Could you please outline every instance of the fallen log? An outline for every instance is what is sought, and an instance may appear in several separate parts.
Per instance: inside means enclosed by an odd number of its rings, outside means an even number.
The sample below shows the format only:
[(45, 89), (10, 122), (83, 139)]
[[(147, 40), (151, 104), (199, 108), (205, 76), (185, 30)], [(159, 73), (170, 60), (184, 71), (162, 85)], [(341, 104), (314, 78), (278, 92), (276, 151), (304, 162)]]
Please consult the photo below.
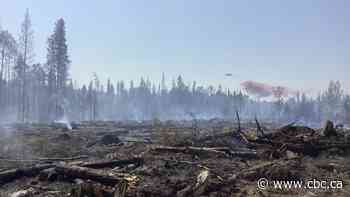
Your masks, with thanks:
[(170, 162), (182, 164), (191, 165), (195, 165), (200, 166), (201, 162), (194, 162), (188, 161), (178, 160), (168, 159), (162, 158), (158, 158), (161, 160), (166, 162)]
[(86, 155), (82, 155), (80, 156), (72, 157), (56, 158), (38, 158), (39, 161), (56, 162), (59, 161), (70, 161), (74, 160), (85, 159), (89, 157)]
[(153, 148), (150, 150), (161, 152), (166, 152), (179, 153), (195, 155), (200, 156), (213, 156), (226, 157), (228, 156), (225, 152), (221, 151), (219, 151), (213, 148), (197, 147), (176, 147), (162, 146), (158, 146)]
[(74, 160), (85, 159), (89, 157), (87, 155), (83, 155), (81, 156), (74, 157), (58, 158), (46, 158), (28, 159), (14, 159), (0, 158), (0, 161), (11, 162), (27, 163), (44, 162), (51, 162), (68, 161), (72, 161)]
[(138, 166), (141, 166), (143, 163), (144, 162), (142, 158), (136, 157), (135, 158), (124, 160), (120, 160), (104, 161), (92, 162), (79, 164), (80, 167), (84, 167), (97, 169), (104, 168), (112, 168), (126, 166), (132, 164), (134, 164)]
[(218, 151), (222, 151), (226, 153), (228, 155), (232, 157), (239, 157), (247, 159), (254, 159), (258, 157), (257, 152), (255, 150), (249, 149), (243, 149), (233, 150), (227, 147), (215, 147), (214, 149)]
[(94, 181), (105, 185), (114, 186), (124, 179), (122, 178), (106, 174), (101, 171), (84, 167), (74, 166), (63, 165), (60, 165), (56, 166), (55, 171), (59, 174), (63, 175), (68, 178), (73, 179), (79, 178), (82, 179), (86, 180), (86, 179)]
[(157, 146), (150, 149), (154, 151), (164, 152), (181, 153), (186, 154), (190, 154), (200, 156), (208, 156), (231, 157), (238, 156), (236, 157), (251, 158), (256, 158), (257, 156), (256, 152), (254, 151), (243, 151), (237, 150), (239, 151), (234, 151), (229, 148), (225, 147), (216, 147), (212, 148), (204, 147), (191, 147), (193, 146), (185, 147), (179, 147), (161, 146)]
[(14, 180), (25, 176), (28, 177), (32, 177), (37, 175), (43, 170), (54, 167), (54, 165), (48, 164), (44, 165), (40, 165), (32, 167), (20, 168), (9, 170), (5, 170), (7, 171), (0, 172), (0, 185), (10, 182)]

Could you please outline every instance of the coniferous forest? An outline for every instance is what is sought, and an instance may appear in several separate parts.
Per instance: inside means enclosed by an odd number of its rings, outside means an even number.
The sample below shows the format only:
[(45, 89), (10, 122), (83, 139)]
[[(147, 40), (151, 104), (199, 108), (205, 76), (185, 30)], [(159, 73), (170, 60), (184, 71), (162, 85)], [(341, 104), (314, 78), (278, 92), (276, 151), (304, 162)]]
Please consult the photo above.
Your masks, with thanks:
[(301, 121), (305, 123), (319, 123), (327, 119), (331, 119), (343, 123), (350, 123), (350, 96), (343, 91), (341, 85), (338, 81), (330, 81), (329, 85), (315, 97), (302, 93), (298, 93), (292, 96), (284, 97), (280, 94), (274, 94), (274, 98), (270, 100), (261, 100), (251, 96), (243, 90), (231, 90), (226, 88), (210, 86), (205, 87), (189, 79), (184, 79), (180, 76), (170, 76), (172, 80), (166, 78), (166, 73), (159, 71), (163, 79), (158, 82), (145, 77), (129, 81), (121, 81), (117, 79), (110, 79), (106, 81), (100, 81), (96, 73), (89, 84), (79, 85), (69, 74), (69, 68), (74, 66), (74, 60), (71, 60), (68, 52), (69, 44), (66, 39), (66, 23), (64, 19), (59, 19), (54, 23), (52, 33), (47, 39), (47, 57), (45, 62), (36, 62), (33, 46), (34, 31), (32, 27), (28, 10), (19, 29), (18, 37), (4, 29), (0, 29), (0, 56), (1, 60), (0, 75), (0, 121), (5, 122), (48, 122), (66, 119), (71, 121), (94, 120), (144, 120), (161, 119), (159, 120), (201, 118), (206, 119), (217, 118), (232, 119), (237, 110), (244, 119), (251, 119), (256, 116), (260, 119), (282, 122), (291, 121)]

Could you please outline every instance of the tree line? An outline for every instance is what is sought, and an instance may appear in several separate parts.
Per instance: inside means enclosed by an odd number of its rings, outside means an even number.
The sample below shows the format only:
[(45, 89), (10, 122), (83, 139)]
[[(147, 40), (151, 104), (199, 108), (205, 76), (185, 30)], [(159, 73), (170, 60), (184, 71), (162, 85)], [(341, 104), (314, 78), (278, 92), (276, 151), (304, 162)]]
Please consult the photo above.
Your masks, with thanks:
[(328, 87), (316, 97), (310, 97), (302, 93), (286, 98), (278, 94), (270, 101), (254, 99), (241, 91), (237, 90), (224, 89), (220, 86), (216, 87), (212, 86), (205, 87), (197, 84), (196, 82), (188, 83), (180, 76), (172, 80), (171, 87), (167, 87), (167, 82), (163, 73), (161, 82), (157, 84), (148, 79), (142, 78), (136, 84), (133, 80), (129, 82), (119, 81), (102, 83), (95, 74), (90, 83), (79, 87), (69, 76), (69, 69), (71, 62), (69, 58), (64, 19), (58, 19), (54, 25), (53, 31), (47, 40), (47, 51), (46, 62), (40, 63), (34, 62), (34, 51), (33, 44), (34, 34), (28, 9), (20, 28), (20, 36), (16, 39), (9, 31), (0, 28), (0, 121), (41, 122), (49, 122), (67, 118), (72, 121), (93, 120), (145, 120), (156, 119), (167, 120), (171, 119), (212, 118), (218, 118), (233, 119), (235, 112), (239, 112), (240, 116), (249, 120), (256, 116), (260, 119), (283, 122), (290, 121), (303, 121), (307, 123), (319, 123), (325, 120), (330, 119), (345, 123), (350, 123), (350, 96), (343, 91), (341, 85), (338, 81), (331, 81)]

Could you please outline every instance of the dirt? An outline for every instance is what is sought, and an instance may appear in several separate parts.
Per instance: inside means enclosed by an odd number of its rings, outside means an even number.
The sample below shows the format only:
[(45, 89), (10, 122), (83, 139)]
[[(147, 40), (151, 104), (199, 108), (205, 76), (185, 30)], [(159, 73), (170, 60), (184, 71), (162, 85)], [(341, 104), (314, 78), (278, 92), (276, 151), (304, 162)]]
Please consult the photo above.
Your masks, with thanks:
[[(71, 196), (212, 196), (337, 196), (350, 196), (350, 161), (349, 157), (350, 141), (347, 130), (337, 130), (337, 135), (324, 136), (322, 129), (313, 129), (301, 126), (288, 125), (280, 128), (272, 124), (262, 123), (265, 136), (258, 136), (254, 123), (241, 123), (241, 131), (229, 121), (201, 121), (194, 129), (191, 122), (146, 122), (142, 123), (132, 122), (91, 122), (75, 123), (73, 130), (67, 130), (57, 126), (43, 124), (11, 125), (3, 126), (0, 130), (2, 134), (0, 138), (0, 183), (2, 174), (12, 169), (21, 169), (46, 164), (70, 166), (83, 166), (93, 162), (126, 161), (139, 157), (143, 162), (114, 166), (102, 167), (98, 169), (91, 169), (93, 173), (119, 178), (119, 183), (115, 185), (104, 184), (97, 180), (89, 180), (73, 174), (61, 174), (55, 171), (55, 167), (30, 175), (17, 175), (13, 180), (4, 182), (0, 187), (0, 196)], [(272, 181), (311, 181), (337, 181), (342, 183), (342, 188), (288, 188), (280, 189), (272, 187)], [(264, 189), (258, 188), (257, 181), (262, 178), (269, 180), (269, 187)], [(49, 179), (47, 173), (52, 172)], [(90, 167), (83, 168), (90, 171)]]

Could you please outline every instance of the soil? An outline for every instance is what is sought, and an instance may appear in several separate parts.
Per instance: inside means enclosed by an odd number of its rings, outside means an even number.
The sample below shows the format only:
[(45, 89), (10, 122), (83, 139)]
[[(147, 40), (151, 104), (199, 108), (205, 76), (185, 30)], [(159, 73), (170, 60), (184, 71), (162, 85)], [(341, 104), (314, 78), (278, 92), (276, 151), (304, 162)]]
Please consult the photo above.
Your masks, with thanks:
[[(5, 125), (0, 128), (0, 196), (118, 196), (211, 196), (287, 196), (350, 196), (350, 139), (345, 128), (334, 130), (331, 136), (324, 136), (324, 129), (312, 129), (307, 127), (292, 125), (281, 127), (266, 123), (260, 123), (263, 128), (263, 136), (258, 132), (255, 123), (240, 123), (241, 130), (231, 122), (222, 120), (208, 121), (202, 120), (194, 127), (191, 121), (175, 122), (88, 122), (76, 123), (71, 131), (61, 126), (46, 124)], [(329, 182), (337, 180), (338, 188), (318, 188), (313, 184), (314, 188), (273, 188), (273, 181), (325, 181)], [(12, 179), (5, 179), (3, 175), (14, 169), (22, 169), (50, 164), (51, 168), (32, 173), (17, 173)], [(83, 174), (74, 172), (64, 173), (58, 170), (59, 165), (74, 169), (78, 167), (85, 170)], [(116, 179), (118, 183), (113, 185), (99, 179), (95, 179), (95, 175)], [(261, 177), (269, 181), (268, 188), (258, 188), (258, 181)]]

